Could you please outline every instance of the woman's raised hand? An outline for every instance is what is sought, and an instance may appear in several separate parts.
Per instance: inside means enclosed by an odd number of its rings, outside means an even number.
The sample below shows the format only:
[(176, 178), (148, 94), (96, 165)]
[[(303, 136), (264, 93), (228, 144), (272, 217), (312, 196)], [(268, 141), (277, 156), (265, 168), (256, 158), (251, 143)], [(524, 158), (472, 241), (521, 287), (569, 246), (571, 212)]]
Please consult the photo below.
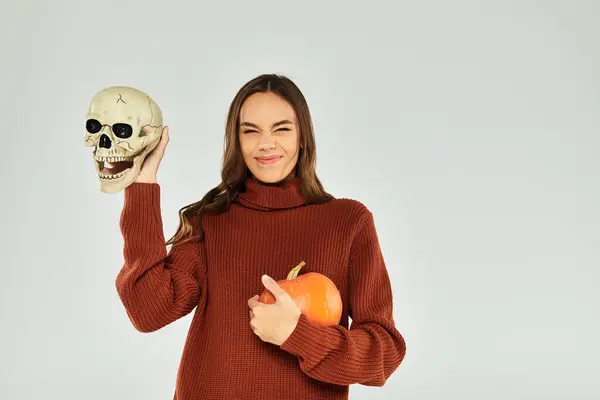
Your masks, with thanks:
[(161, 161), (164, 155), (165, 149), (169, 140), (168, 126), (165, 126), (162, 131), (161, 139), (155, 148), (147, 156), (144, 161), (140, 173), (134, 182), (149, 183), (156, 183), (157, 173)]

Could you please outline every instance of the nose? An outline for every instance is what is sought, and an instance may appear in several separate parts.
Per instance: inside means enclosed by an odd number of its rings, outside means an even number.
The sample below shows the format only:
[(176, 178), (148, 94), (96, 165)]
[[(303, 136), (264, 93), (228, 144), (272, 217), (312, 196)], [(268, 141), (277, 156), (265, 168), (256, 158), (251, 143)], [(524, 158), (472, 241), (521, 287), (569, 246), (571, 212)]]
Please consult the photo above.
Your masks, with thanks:
[(99, 147), (102, 148), (110, 149), (112, 144), (111, 140), (110, 139), (106, 134), (102, 134), (99, 141)]
[(265, 151), (273, 149), (277, 146), (276, 145), (274, 141), (266, 141), (266, 142), (261, 140), (261, 143), (259, 143), (259, 151)]

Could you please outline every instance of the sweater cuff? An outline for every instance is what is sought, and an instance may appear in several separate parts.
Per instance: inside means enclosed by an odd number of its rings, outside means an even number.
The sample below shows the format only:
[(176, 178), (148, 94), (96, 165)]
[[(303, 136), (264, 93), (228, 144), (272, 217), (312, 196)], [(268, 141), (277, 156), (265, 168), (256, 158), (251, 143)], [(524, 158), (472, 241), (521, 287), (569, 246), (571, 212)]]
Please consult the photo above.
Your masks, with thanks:
[(327, 339), (328, 327), (319, 325), (313, 323), (303, 314), (301, 314), (296, 327), (292, 333), (284, 343), (280, 347), (281, 349), (301, 358), (312, 358), (320, 352), (319, 349), (322, 348), (325, 343), (330, 341)]
[(145, 206), (147, 207), (157, 205), (159, 206), (160, 198), (160, 187), (158, 183), (151, 183), (133, 182), (124, 189), (124, 206), (127, 208), (132, 207)]
[(124, 203), (121, 216), (122, 225), (136, 225), (136, 228), (149, 229), (154, 230), (150, 227), (157, 227), (159, 230), (162, 229), (162, 220), (160, 200), (161, 193), (159, 183), (150, 183), (134, 182), (124, 189)]

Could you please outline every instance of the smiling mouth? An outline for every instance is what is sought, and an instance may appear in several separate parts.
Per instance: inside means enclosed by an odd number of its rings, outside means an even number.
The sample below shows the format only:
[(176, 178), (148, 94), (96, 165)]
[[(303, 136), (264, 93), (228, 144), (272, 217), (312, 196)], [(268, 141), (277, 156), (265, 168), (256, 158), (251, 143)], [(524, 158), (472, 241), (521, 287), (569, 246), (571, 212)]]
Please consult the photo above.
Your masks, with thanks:
[(133, 167), (134, 163), (134, 157), (121, 157), (118, 156), (114, 157), (96, 157), (95, 162), (96, 170), (100, 179), (112, 180), (120, 178), (128, 171)]
[(256, 160), (261, 164), (273, 164), (279, 161), (282, 157), (283, 156), (271, 156), (267, 157), (257, 157)]

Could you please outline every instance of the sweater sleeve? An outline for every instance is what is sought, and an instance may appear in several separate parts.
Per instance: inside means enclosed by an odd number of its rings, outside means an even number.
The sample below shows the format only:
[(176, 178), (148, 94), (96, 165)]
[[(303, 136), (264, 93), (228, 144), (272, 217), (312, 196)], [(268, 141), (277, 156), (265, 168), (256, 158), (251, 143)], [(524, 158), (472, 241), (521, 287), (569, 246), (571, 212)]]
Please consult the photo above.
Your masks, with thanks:
[(120, 218), (120, 227), (124, 242), (124, 263), (116, 279), (116, 289), (129, 318), (136, 329), (142, 332), (150, 332), (155, 331), (190, 313), (199, 302), (204, 293), (205, 270), (202, 254), (202, 246), (196, 241), (190, 241), (175, 245), (167, 252), (160, 207), (160, 186), (156, 183), (142, 183), (134, 182), (124, 190), (124, 204)]
[(340, 325), (332, 326), (319, 326), (312, 323), (303, 315), (289, 338), (281, 345), (282, 349), (298, 357), (301, 369), (311, 377), (324, 382), (341, 385), (360, 384), (368, 386), (382, 386), (405, 358), (405, 341), (396, 328), (393, 317), (393, 307), (391, 285), (379, 244), (372, 213), (368, 211), (362, 218), (360, 226), (351, 246), (348, 275), (349, 316), (353, 319), (349, 330)]

